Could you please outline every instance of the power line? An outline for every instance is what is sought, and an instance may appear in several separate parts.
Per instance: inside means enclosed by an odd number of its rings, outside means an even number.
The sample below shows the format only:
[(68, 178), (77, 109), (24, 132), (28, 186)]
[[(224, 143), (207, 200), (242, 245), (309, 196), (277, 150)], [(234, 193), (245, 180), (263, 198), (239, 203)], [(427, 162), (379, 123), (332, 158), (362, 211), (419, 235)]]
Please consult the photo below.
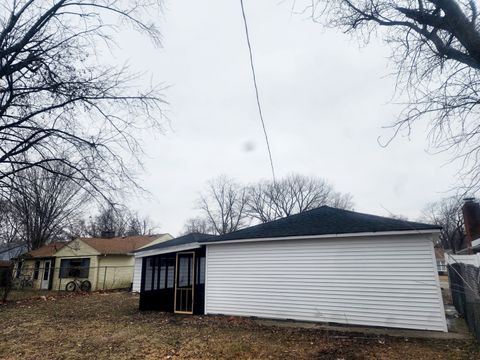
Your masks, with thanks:
[(256, 76), (255, 68), (253, 58), (252, 46), (251, 45), (248, 27), (244, 6), (243, 0), (240, 0), (240, 2), (244, 24), (246, 37), (249, 53), (250, 63), (252, 74), (255, 91), (257, 104), (259, 115), (261, 121), (266, 143), (269, 156), (270, 163), (272, 174), (273, 180), (275, 183), (275, 172), (271, 150), (270, 146), (267, 132), (263, 116), (262, 110), (257, 83)]

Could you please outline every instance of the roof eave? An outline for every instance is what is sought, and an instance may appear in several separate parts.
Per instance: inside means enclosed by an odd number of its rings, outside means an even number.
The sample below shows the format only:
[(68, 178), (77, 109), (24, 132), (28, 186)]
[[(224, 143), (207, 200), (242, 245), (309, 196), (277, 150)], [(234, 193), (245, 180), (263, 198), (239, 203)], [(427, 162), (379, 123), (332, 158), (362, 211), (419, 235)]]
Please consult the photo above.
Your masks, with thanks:
[(192, 243), (166, 247), (164, 248), (154, 249), (132, 253), (136, 258), (140, 258), (148, 256), (158, 255), (167, 253), (176, 252), (195, 249), (200, 248), (203, 244), (197, 243), (199, 242), (196, 242)]
[(222, 244), (226, 243), (249, 242), (260, 242), (267, 241), (288, 240), (313, 239), (338, 238), (363, 237), (380, 236), (409, 235), (414, 235), (416, 234), (421, 235), (436, 234), (440, 233), (441, 229), (432, 228), (434, 229), (416, 230), (390, 231), (372, 232), (349, 233), (314, 235), (284, 236), (278, 237), (256, 238), (244, 238), (227, 240), (213, 241), (209, 241), (201, 242), (201, 244), (208, 245)]

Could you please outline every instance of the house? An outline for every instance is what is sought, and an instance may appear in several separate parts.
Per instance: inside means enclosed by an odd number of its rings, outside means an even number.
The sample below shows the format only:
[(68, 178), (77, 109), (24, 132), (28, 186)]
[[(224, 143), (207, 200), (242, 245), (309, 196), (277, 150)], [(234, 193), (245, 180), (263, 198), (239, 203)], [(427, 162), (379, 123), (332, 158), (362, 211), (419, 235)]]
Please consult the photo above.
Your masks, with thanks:
[(456, 254), (475, 254), (480, 253), (480, 204), (476, 199), (472, 198), (465, 198), (464, 203), (462, 207), (462, 213), (464, 221), (465, 233), (465, 237), (464, 241), (461, 245), (459, 250), (456, 251)]
[(157, 310), (189, 314), (218, 314), (342, 324), (447, 331), (433, 245), (436, 241), (440, 230), (438, 226), (387, 218), (324, 206), (306, 212), (220, 236), (190, 234), (135, 251), (136, 271), (141, 274), (140, 310)]
[(23, 278), (21, 277), (29, 278), (32, 282), (33, 288), (38, 289), (52, 289), (53, 278), (52, 274), (56, 264), (56, 260), (54, 254), (65, 246), (65, 242), (53, 242), (48, 244), (17, 257), (14, 274), (15, 278)]
[(69, 282), (76, 280), (82, 281), (89, 280), (92, 290), (103, 289), (129, 288), (133, 280), (133, 272), (134, 258), (130, 253), (143, 247), (172, 239), (171, 234), (161, 234), (159, 235), (118, 237), (110, 238), (78, 238), (67, 243), (52, 243), (30, 252), (22, 256), (23, 261), (21, 266), (22, 273), (31, 272), (33, 280), (33, 287), (38, 289), (63, 290)]
[(27, 251), (27, 248), (25, 244), (16, 242), (12, 242), (10, 243), (6, 243), (0, 244), (0, 287), (4, 286), (6, 282), (7, 276), (11, 276), (10, 271), (10, 267), (15, 264), (13, 260), (18, 256), (23, 253)]

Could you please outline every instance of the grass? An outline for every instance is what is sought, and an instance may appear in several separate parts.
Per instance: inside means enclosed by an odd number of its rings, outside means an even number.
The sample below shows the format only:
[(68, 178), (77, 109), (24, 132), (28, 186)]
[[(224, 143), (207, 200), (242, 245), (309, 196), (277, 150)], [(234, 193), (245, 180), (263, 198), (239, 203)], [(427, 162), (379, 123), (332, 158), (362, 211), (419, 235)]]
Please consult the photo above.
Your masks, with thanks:
[(103, 359), (113, 358), (118, 359), (236, 359), (380, 359), (480, 359), (480, 351), (475, 341), (453, 340), (421, 340), (358, 335), (327, 332), (315, 329), (284, 328), (261, 325), (257, 322), (246, 318), (203, 316), (182, 316), (157, 312), (138, 312), (138, 296), (123, 292), (116, 293), (64, 294), (59, 297), (48, 296), (43, 298), (12, 303), (0, 307), (0, 316), (2, 327), (0, 334), (0, 359), (84, 359), (88, 358)]
[(42, 296), (54, 296), (58, 295), (58, 292), (54, 291), (44, 290), (37, 290), (23, 289), (21, 290), (11, 290), (8, 295), (7, 301), (12, 302), (20, 301), (33, 298), (38, 298)]

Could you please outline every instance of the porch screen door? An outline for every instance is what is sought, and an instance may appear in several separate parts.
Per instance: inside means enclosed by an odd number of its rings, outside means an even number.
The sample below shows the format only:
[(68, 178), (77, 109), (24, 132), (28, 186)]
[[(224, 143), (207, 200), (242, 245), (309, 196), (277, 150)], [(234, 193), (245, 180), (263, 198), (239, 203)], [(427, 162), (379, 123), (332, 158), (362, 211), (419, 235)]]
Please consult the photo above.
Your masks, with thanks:
[(192, 252), (185, 252), (183, 253), (177, 253), (176, 262), (175, 296), (175, 301), (174, 308), (176, 313), (193, 314), (194, 292), (194, 268), (195, 254)]

